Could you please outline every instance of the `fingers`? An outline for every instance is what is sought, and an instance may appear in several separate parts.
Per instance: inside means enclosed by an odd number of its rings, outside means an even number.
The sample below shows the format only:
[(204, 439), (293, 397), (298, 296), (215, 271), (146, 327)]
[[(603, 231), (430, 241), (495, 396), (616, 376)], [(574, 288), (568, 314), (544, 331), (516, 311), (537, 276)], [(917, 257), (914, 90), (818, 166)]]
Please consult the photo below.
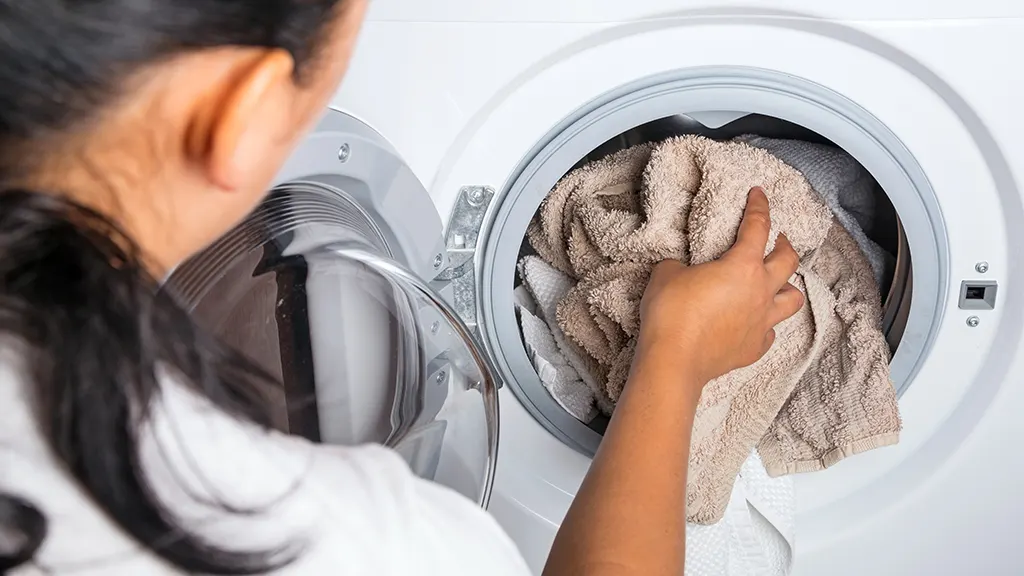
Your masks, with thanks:
[(778, 290), (785, 286), (789, 280), (796, 271), (799, 265), (799, 258), (788, 239), (782, 234), (778, 235), (774, 249), (765, 260), (765, 267), (769, 275), (769, 278), (772, 283), (771, 288), (774, 290)]
[(755, 256), (760, 259), (763, 255), (768, 241), (771, 222), (768, 199), (760, 187), (755, 187), (749, 193), (744, 215), (737, 234), (737, 238), (733, 250)]
[[(792, 316), (803, 306), (804, 300), (803, 294), (792, 285), (787, 284), (779, 293), (776, 297), (775, 305), (772, 310), (770, 318), (771, 326), (775, 326), (784, 320)], [(768, 353), (776, 340), (776, 332), (774, 328), (770, 328), (765, 335), (760, 355), (763, 356)]]
[(774, 304), (768, 318), (771, 326), (774, 326), (796, 314), (803, 307), (805, 300), (804, 295), (792, 284), (786, 283), (778, 293), (774, 296)]
[[(804, 295), (794, 286), (787, 283), (775, 297), (775, 304), (769, 318), (771, 326), (775, 326), (796, 314), (804, 304)], [(776, 340), (776, 333), (773, 327), (766, 333), (762, 349), (762, 355), (766, 354), (770, 349)]]

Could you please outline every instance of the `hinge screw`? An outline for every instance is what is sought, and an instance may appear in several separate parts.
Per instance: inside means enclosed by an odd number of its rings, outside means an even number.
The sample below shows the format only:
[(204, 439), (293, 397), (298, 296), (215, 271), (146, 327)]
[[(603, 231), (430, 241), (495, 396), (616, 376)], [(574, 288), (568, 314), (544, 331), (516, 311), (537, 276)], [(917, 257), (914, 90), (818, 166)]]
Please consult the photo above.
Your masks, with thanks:
[(467, 196), (467, 200), (469, 204), (476, 207), (482, 205), (484, 201), (484, 192), (483, 188), (479, 187), (472, 187), (468, 192)]

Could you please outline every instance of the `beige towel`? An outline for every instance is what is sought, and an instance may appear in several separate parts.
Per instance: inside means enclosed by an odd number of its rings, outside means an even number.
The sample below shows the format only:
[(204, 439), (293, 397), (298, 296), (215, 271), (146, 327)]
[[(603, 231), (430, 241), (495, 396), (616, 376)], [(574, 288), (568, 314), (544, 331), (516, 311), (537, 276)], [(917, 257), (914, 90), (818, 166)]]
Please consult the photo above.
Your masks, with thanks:
[(527, 234), (539, 256), (578, 282), (557, 307), (558, 322), (576, 352), (586, 357), (595, 380), (607, 383), (608, 398), (617, 400), (628, 374), (639, 326), (639, 303), (654, 263), (671, 257), (693, 265), (716, 259), (733, 244), (751, 186), (763, 186), (772, 209), (772, 231), (766, 253), (772, 249), (778, 233), (784, 231), (802, 260), (792, 283), (807, 295), (807, 306), (777, 328), (777, 342), (761, 361), (708, 383), (699, 403), (692, 442), (687, 500), (687, 520), (704, 524), (716, 522), (723, 514), (738, 470), (755, 446), (772, 476), (823, 469), (854, 453), (895, 443), (901, 426), (894, 390), (889, 380), (889, 352), (881, 327), (880, 293), (866, 258), (800, 173), (764, 151), (738, 142), (720, 142), (688, 135), (655, 145), (636, 146), (571, 172), (553, 189)]

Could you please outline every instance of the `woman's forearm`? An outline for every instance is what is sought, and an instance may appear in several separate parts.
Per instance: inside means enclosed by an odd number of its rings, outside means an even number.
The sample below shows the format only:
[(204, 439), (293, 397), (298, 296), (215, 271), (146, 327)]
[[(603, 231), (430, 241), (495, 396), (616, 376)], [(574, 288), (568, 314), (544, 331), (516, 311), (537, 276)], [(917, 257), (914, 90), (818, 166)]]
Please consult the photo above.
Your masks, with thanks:
[(684, 564), (685, 508), (686, 479), (693, 419), (703, 382), (693, 382), (685, 363), (674, 351), (649, 351), (637, 358), (632, 373), (589, 472), (557, 536), (545, 570), (548, 575), (607, 574), (680, 575)]

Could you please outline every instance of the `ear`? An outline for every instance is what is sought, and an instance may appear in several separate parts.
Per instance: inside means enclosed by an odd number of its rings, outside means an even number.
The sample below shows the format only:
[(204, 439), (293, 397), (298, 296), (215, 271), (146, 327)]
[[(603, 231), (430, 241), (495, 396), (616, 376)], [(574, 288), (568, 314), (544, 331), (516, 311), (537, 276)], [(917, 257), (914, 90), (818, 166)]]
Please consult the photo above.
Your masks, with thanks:
[(224, 191), (234, 191), (244, 186), (254, 168), (273, 156), (293, 121), (294, 100), (300, 95), (293, 81), (294, 60), (288, 52), (283, 50), (263, 50), (257, 56), (238, 60), (238, 72), (233, 74), (217, 99), (201, 110), (190, 135), (193, 158), (199, 161), (211, 183)]

